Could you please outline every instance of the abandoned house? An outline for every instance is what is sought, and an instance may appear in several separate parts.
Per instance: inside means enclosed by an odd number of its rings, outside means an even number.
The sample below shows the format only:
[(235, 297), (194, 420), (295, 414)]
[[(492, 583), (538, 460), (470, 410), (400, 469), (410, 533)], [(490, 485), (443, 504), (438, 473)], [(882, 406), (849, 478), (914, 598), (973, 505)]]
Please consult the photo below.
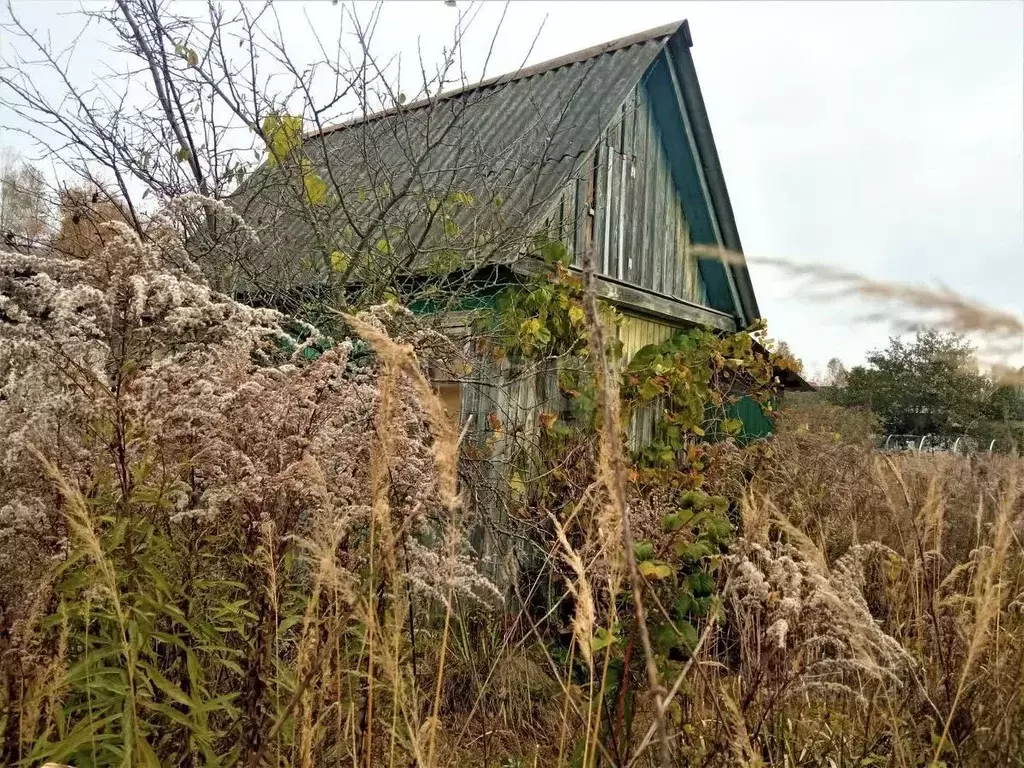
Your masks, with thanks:
[[(632, 35), (411, 104), (397, 93), (390, 109), (305, 134), (301, 148), (329, 191), (310, 213), (309, 200), (275, 188), (269, 179), (239, 197), (239, 208), (264, 232), (274, 232), (275, 243), (226, 288), (257, 302), (261, 294), (293, 295), (330, 282), (369, 287), (386, 284), (408, 307), (443, 318), (449, 329), (462, 327), (462, 313), (486, 306), (500, 289), (531, 270), (527, 239), (539, 232), (565, 243), (577, 270), (586, 251), (594, 257), (598, 293), (627, 318), (618, 331), (626, 360), (644, 345), (666, 341), (677, 329), (697, 324), (727, 332), (742, 329), (760, 316), (747, 265), (695, 257), (692, 244), (719, 245), (737, 253), (743, 250), (692, 57), (689, 24), (683, 21)], [(559, 393), (548, 372), (524, 371), (507, 361), (500, 365), (481, 363), (462, 375), (439, 375), (438, 386), (447, 407), (479, 437), (513, 424), (528, 427)], [(738, 404), (746, 435), (765, 435), (772, 426), (755, 402)], [(804, 385), (795, 375), (780, 372), (784, 384)], [(632, 426), (631, 440), (644, 440), (642, 424)], [(501, 455), (500, 439), (490, 458)]]

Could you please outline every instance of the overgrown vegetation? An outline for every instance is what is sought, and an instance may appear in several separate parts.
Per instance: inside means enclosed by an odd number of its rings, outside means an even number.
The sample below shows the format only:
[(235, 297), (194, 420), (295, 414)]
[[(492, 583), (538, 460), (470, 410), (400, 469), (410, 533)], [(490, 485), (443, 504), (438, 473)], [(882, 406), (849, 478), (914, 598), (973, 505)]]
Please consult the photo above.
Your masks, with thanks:
[[(744, 447), (731, 438), (723, 408), (740, 392), (770, 398), (769, 368), (746, 335), (719, 337), (693, 332), (639, 354), (622, 372), (621, 421), (608, 418), (621, 394), (599, 376), (591, 385), (592, 408), (539, 418), (541, 472), (523, 476), (520, 509), (534, 556), (514, 582), (499, 590), (477, 568), (466, 538), (468, 522), (457, 483), (458, 435), (419, 368), (452, 350), (401, 310), (381, 308), (341, 321), (377, 353), (355, 356), (351, 340), (326, 344), (308, 325), (297, 340), (294, 322), (212, 293), (192, 276), (172, 227), (154, 227), (146, 243), (116, 224), (116, 235), (101, 252), (77, 261), (11, 255), (3, 266), (3, 423), (3, 679), (0, 703), (4, 764), (137, 765), (820, 765), (1011, 764), (1022, 757), (1020, 463), (1008, 457), (882, 457), (821, 420), (821, 429), (782, 414), (780, 436)], [(616, 345), (593, 345), (594, 301), (578, 282), (547, 279), (549, 297), (518, 303), (519, 327), (540, 315), (578, 355), (582, 372)], [(622, 440), (630, 421), (656, 397), (668, 404), (657, 426), (661, 448), (628, 450)], [(585, 395), (564, 380), (567, 403)]]
[[(323, 136), (302, 143), (303, 122), (261, 84), (258, 51), (272, 52), (319, 129), (356, 93), (358, 113), (406, 103), (365, 49), (362, 65), (338, 52), (320, 73), (298, 67), (246, 4), (230, 20), (217, 10), (206, 25), (144, 0), (123, 0), (109, 11), (89, 12), (153, 79), (138, 111), (76, 91), (67, 59), (16, 21), (11, 28), (65, 84), (78, 111), (53, 124), (51, 140), (77, 148), (59, 159), (89, 184), (60, 194), (60, 225), (40, 250), (34, 227), (49, 211), (19, 194), (40, 180), (25, 170), (0, 191), (15, 204), (17, 247), (0, 260), (0, 762), (12, 766), (501, 766), (990, 766), (1024, 762), (1024, 589), (1021, 460), (1008, 456), (885, 456), (871, 447), (881, 417), (891, 428), (909, 412), (943, 420), (935, 429), (964, 428), (986, 383), (957, 364), (961, 342), (922, 336), (941, 356), (894, 346), (889, 356), (911, 362), (835, 376), (846, 401), (780, 399), (776, 370), (799, 365), (783, 344), (771, 349), (763, 323), (733, 334), (693, 328), (627, 355), (616, 331), (628, 320), (596, 297), (589, 264), (579, 277), (562, 242), (532, 237), (496, 188), (474, 198), (461, 182), (532, 163), (518, 141), (492, 158), (461, 153), (460, 176), (425, 173), (423, 161), (438, 142), (455, 142), (457, 114), (427, 141), (401, 144), (409, 172), (395, 173), (367, 142), (350, 159), (372, 179), (341, 189)], [(488, 410), (483, 425), (453, 420), (426, 374), (456, 370), (467, 380), (494, 367), (544, 391), (507, 420)], [(26, 76), (31, 63), (0, 66), (0, 83), (13, 110), (45, 124), (67, 113)], [(466, 286), (483, 255), (521, 251), (542, 267), (534, 277)], [(469, 338), (447, 335), (400, 303), (412, 299), (478, 315)], [(247, 183), (270, 193), (272, 218), (258, 233), (225, 202)], [(961, 301), (916, 290), (912, 304), (935, 302), (971, 331), (986, 327), (986, 314)], [(223, 136), (240, 125), (267, 164), (256, 172)], [(740, 409), (753, 409), (779, 430), (765, 441), (746, 431)], [(310, 248), (300, 259), (275, 237), (293, 226)], [(210, 273), (263, 307), (258, 309), (211, 288)], [(1014, 390), (984, 400), (1010, 420)], [(1001, 316), (989, 324), (1016, 340), (1020, 319)], [(96, 166), (116, 179), (111, 192), (93, 183)], [(456, 56), (422, 86), (443, 85)], [(369, 33), (350, 10), (359, 40)], [(853, 280), (866, 296), (885, 292)]]

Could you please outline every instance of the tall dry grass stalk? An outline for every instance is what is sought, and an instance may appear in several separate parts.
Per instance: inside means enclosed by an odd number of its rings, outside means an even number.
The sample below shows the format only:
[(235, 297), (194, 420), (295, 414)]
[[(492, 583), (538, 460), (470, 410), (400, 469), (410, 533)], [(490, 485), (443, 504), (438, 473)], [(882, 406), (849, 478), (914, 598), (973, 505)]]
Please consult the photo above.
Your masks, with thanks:
[(994, 521), (989, 545), (981, 557), (972, 578), (971, 624), (970, 638), (952, 701), (934, 752), (933, 761), (937, 762), (947, 741), (951, 724), (979, 657), (988, 644), (993, 641), (992, 630), (1004, 608), (1006, 583), (1004, 583), (1007, 561), (1013, 536), (1013, 526), (1015, 521), (1019, 526), (1020, 520), (1014, 521), (1015, 513), (1019, 513), (1018, 504), (1021, 496), (1017, 473), (1010, 477), (1010, 489), (997, 500)]
[(644, 598), (644, 582), (637, 565), (626, 488), (626, 460), (620, 424), (619, 383), (610, 365), (606, 351), (605, 333), (598, 310), (595, 286), (593, 251), (588, 249), (583, 255), (584, 283), (584, 305), (593, 361), (595, 385), (601, 419), (599, 426), (600, 445), (599, 458), (600, 475), (610, 499), (610, 505), (621, 533), (622, 551), (627, 568), (638, 632), (644, 657), (649, 688), (654, 700), (655, 716), (658, 729), (662, 768), (670, 768), (671, 756), (664, 707), (665, 690), (661, 683), (646, 620)]
[[(352, 315), (343, 315), (345, 321), (366, 341), (371, 344), (385, 365), (383, 406), (388, 406), (391, 377), (400, 374), (406, 376), (430, 423), (434, 442), (433, 455), (438, 468), (439, 482), (438, 489), (440, 502), (447, 515), (444, 533), (444, 546), (451, 563), (457, 562), (460, 554), (458, 550), (463, 532), (457, 484), (459, 434), (452, 420), (424, 374), (411, 346), (396, 343), (378, 328)], [(416, 755), (427, 766), (434, 766), (440, 716), (441, 696), (453, 609), (453, 590), (449, 586), (442, 596), (445, 609), (431, 713), (425, 724), (426, 734), (425, 757)], [(373, 484), (378, 490), (374, 495), (375, 519), (384, 517), (387, 508), (384, 479), (381, 475)], [(388, 554), (392, 580), (399, 579), (394, 541), (386, 541), (384, 549)], [(382, 432), (380, 445), (387, 447), (386, 431), (390, 426), (386, 417), (380, 425)], [(395, 642), (396, 650), (401, 623), (396, 621)], [(372, 751), (368, 739), (366, 751), (368, 761)], [(419, 733), (415, 741), (419, 753)], [(390, 526), (386, 525), (382, 529), (390, 532)], [(386, 465), (382, 460), (374, 465)]]
[(700, 245), (693, 248), (698, 257), (719, 260), (726, 264), (744, 264), (748, 261), (778, 270), (788, 278), (804, 281), (801, 295), (820, 301), (831, 301), (854, 297), (879, 306), (876, 310), (859, 317), (861, 321), (885, 321), (901, 332), (917, 329), (924, 326), (971, 336), (979, 341), (981, 357), (1006, 383), (1024, 383), (1024, 316), (986, 306), (946, 289), (930, 289), (917, 285), (893, 281), (881, 281), (821, 263), (802, 263), (785, 258), (761, 256), (747, 256), (721, 248)]

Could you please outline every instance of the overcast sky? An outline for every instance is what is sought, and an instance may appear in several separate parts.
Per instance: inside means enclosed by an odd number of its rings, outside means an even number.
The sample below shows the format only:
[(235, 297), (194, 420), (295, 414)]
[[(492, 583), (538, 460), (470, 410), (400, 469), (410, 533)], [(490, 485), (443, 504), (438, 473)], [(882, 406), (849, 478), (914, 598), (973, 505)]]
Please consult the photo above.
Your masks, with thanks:
[[(712, 2), (512, 2), (488, 66), (488, 76), (519, 67), (540, 27), (541, 33), (527, 59), (530, 64), (681, 18), (690, 19), (695, 62), (746, 254), (825, 262), (877, 278), (946, 286), (985, 303), (1017, 312), (1024, 311), (1024, 3), (1014, 0), (953, 2)], [(853, 322), (862, 306), (810, 303), (769, 268), (751, 266), (756, 293), (773, 335), (786, 340), (814, 373), (833, 355), (852, 365), (863, 360), (865, 350), (885, 344), (887, 327)], [(418, 47), (429, 55), (448, 43), (460, 10), (437, 0), (385, 3), (375, 42), (379, 50), (403, 54), (411, 67)], [(302, 43), (308, 15), (321, 31), (337, 23), (338, 10), (325, 1), (304, 3), (279, 1), (277, 5), (287, 40)], [(13, 3), (18, 14), (33, 26), (62, 37), (78, 26), (62, 14), (77, 4), (36, 0)], [(503, 6), (492, 2), (483, 8), (464, 54), (467, 75), (478, 77)], [(8, 132), (0, 142), (27, 151), (24, 139)]]

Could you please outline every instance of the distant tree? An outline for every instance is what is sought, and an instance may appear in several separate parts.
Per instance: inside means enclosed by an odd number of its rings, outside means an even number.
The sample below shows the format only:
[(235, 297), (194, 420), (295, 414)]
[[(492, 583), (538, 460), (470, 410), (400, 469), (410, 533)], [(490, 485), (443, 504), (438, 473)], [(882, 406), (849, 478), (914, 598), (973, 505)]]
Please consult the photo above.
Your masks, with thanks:
[(973, 348), (961, 335), (922, 331), (911, 343), (892, 336), (886, 349), (873, 351), (867, 356), (868, 366), (855, 366), (848, 372), (846, 384), (834, 392), (833, 397), (838, 404), (867, 406), (879, 416), (886, 432), (909, 434), (960, 434), (974, 431), (989, 415), (993, 384), (978, 368)]
[(47, 184), (44, 176), (40, 170), (9, 149), (0, 150), (0, 236), (37, 243), (48, 231), (52, 213), (47, 192)]
[(988, 417), (994, 421), (1003, 421), (1024, 422), (1024, 388), (1018, 383), (1003, 383), (995, 387), (988, 401)]
[(846, 386), (848, 377), (848, 373), (842, 361), (838, 357), (833, 357), (827, 362), (824, 384), (826, 387), (837, 388), (842, 388)]
[(1024, 388), (1021, 384), (1022, 379), (1018, 371), (1018, 376), (995, 387), (987, 403), (986, 421), (980, 425), (976, 435), (983, 443), (994, 440), (1000, 452), (1015, 449), (1020, 453), (1024, 447)]

